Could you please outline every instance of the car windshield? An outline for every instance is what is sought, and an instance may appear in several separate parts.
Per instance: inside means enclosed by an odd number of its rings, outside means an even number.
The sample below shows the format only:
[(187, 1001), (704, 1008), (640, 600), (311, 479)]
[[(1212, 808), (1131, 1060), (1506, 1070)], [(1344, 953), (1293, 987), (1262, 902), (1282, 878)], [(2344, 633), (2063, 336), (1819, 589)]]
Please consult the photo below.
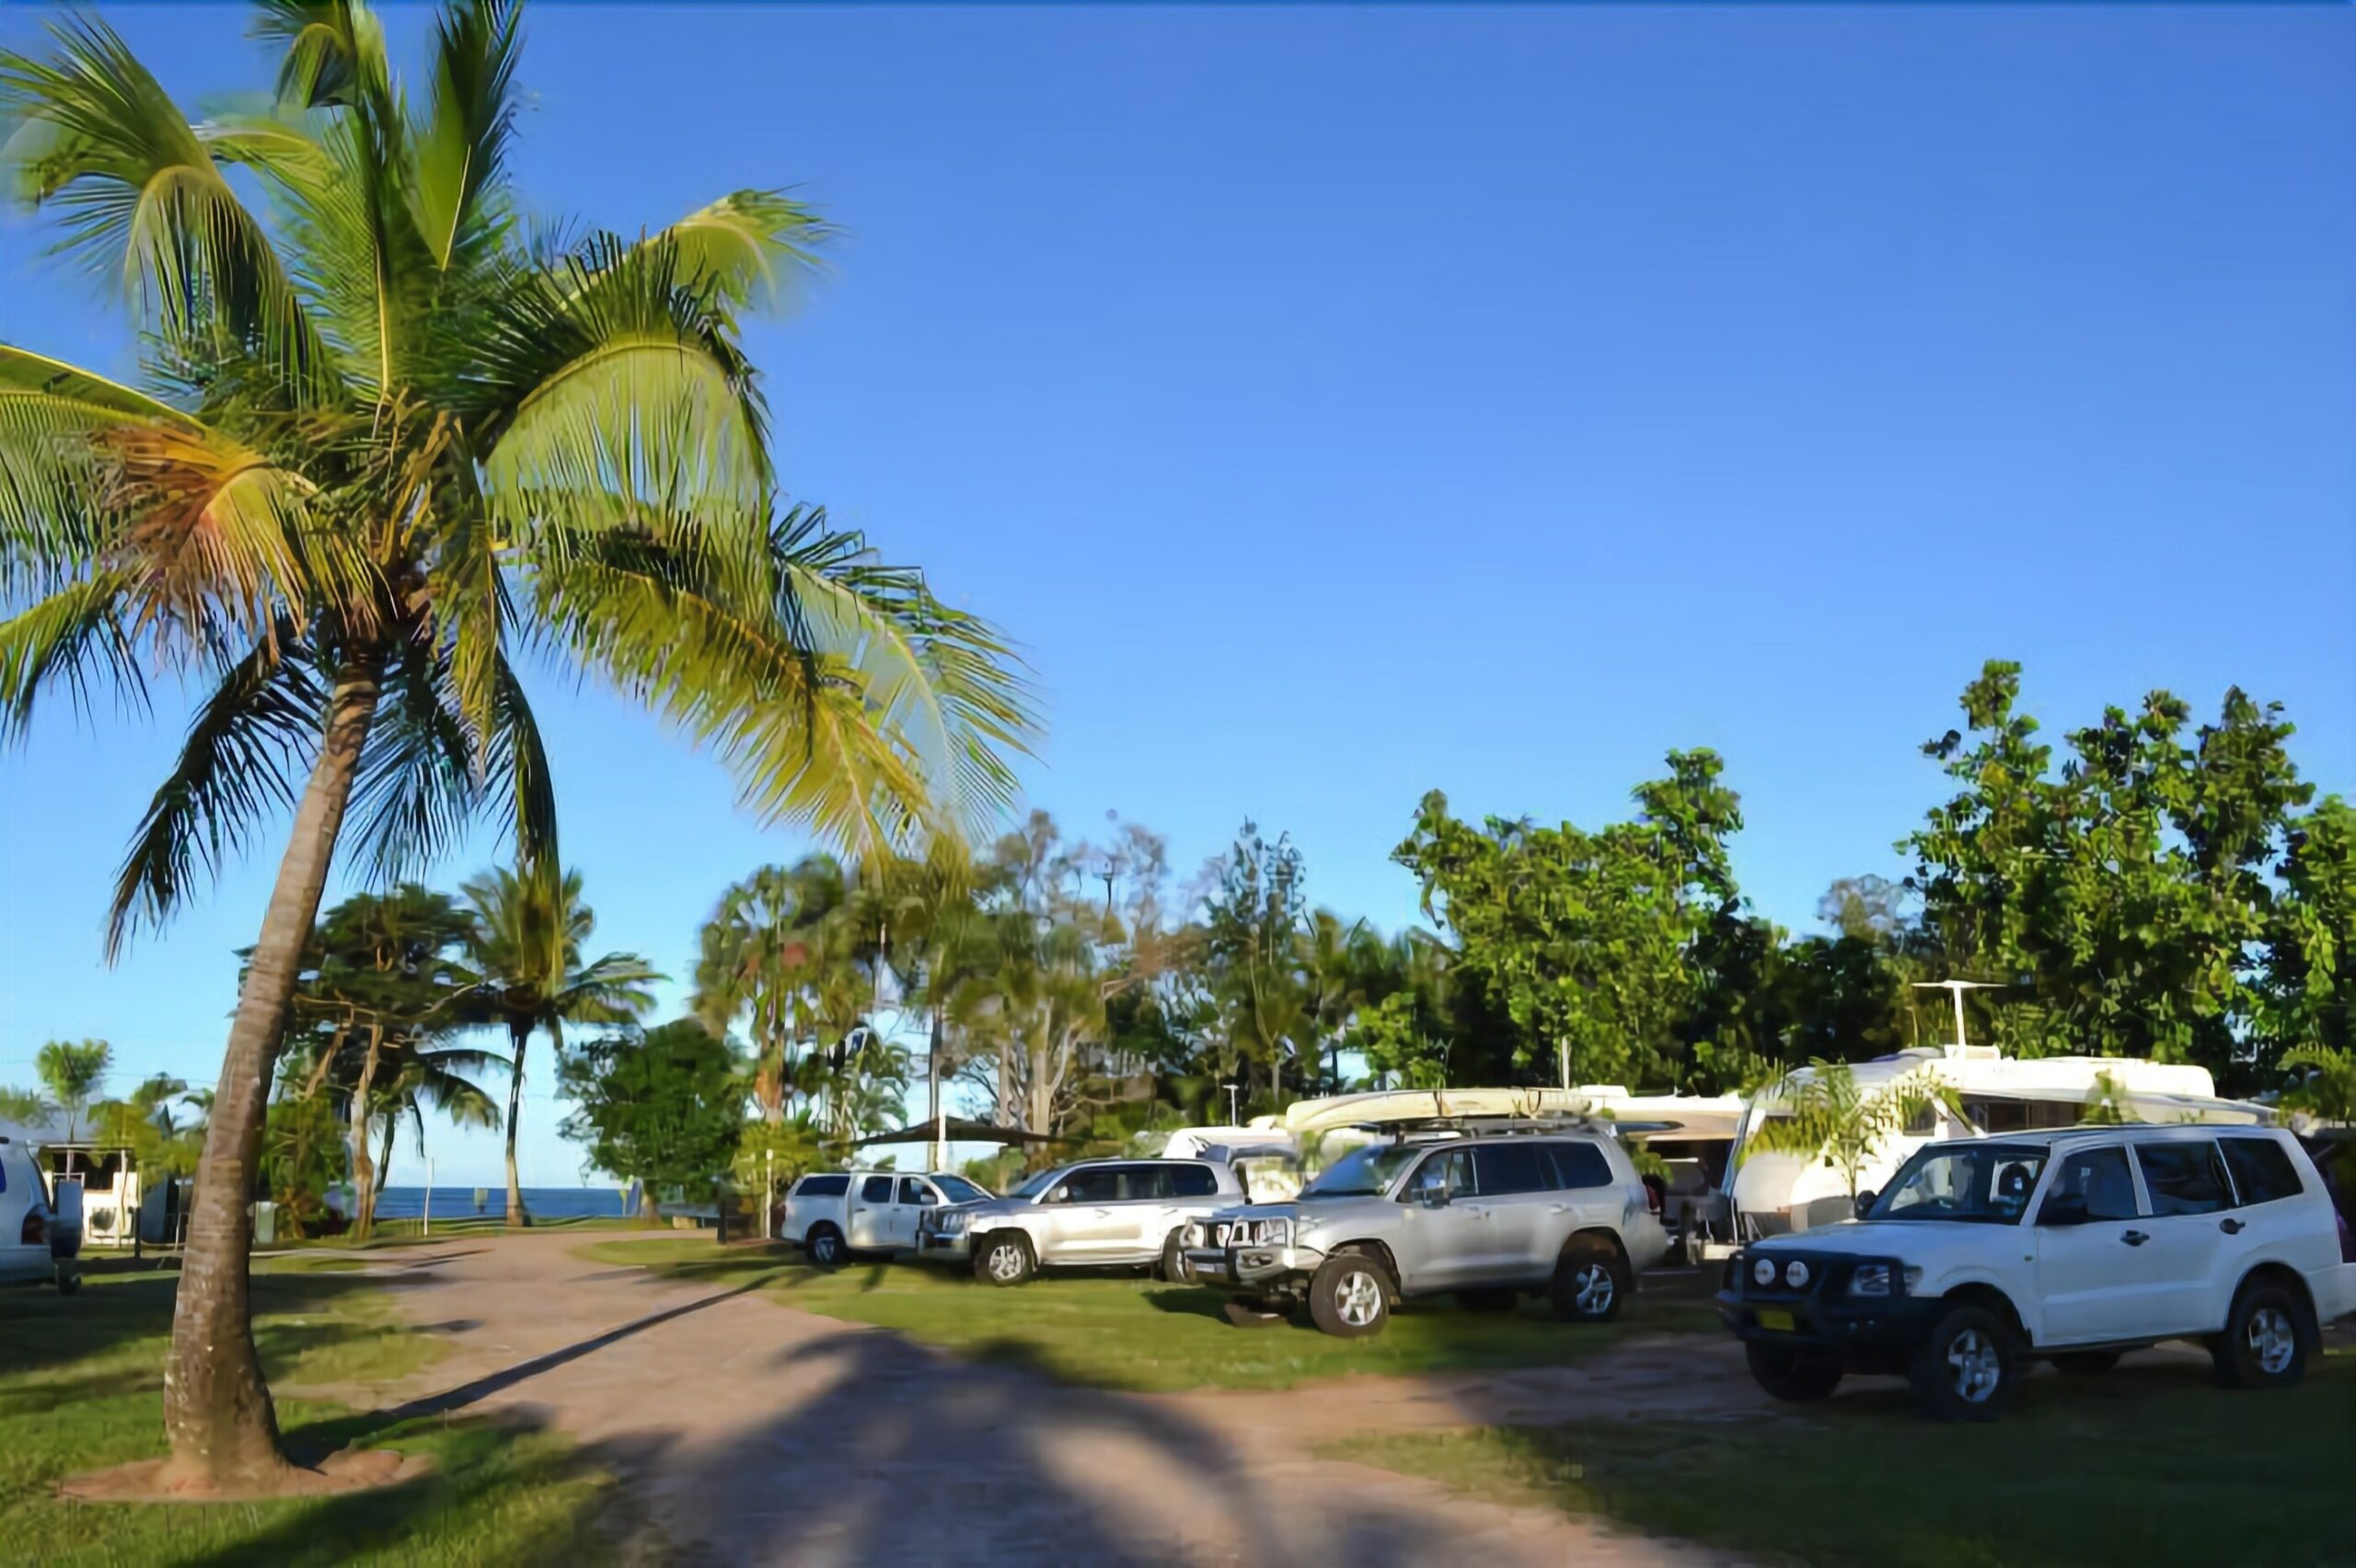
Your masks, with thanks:
[(934, 1183), (951, 1204), (962, 1204), (986, 1200), (990, 1194), (975, 1183), (954, 1175), (939, 1175), (934, 1178)]
[(1383, 1144), (1364, 1146), (1343, 1157), (1304, 1187), (1299, 1195), (1302, 1201), (1332, 1197), (1381, 1195), (1408, 1164), (1412, 1163), (1423, 1151), (1419, 1147), (1402, 1144)]
[(1874, 1204), (1868, 1217), (1877, 1220), (1940, 1220), (2013, 1225), (2022, 1219), (2047, 1159), (2047, 1151), (2037, 1147), (1976, 1143), (1933, 1145), (1915, 1153)]
[(1038, 1172), (1024, 1182), (1009, 1194), (1012, 1198), (1034, 1200), (1041, 1196), (1062, 1173), (1062, 1170), (1058, 1168)]

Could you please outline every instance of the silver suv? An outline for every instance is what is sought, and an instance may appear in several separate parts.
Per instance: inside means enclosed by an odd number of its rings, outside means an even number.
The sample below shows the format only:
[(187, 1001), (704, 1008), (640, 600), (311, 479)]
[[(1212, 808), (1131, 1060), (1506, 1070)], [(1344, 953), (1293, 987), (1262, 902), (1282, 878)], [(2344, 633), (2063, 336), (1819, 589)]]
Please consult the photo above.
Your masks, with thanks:
[(1100, 1159), (1065, 1166), (1036, 1174), (1007, 1197), (926, 1211), (919, 1219), (916, 1241), (918, 1260), (970, 1262), (977, 1277), (1003, 1286), (1022, 1284), (1044, 1267), (1161, 1265), (1167, 1275), (1181, 1271), (1184, 1233), (1188, 1224), (1246, 1199), (1242, 1185), (1229, 1166), (1207, 1160)]
[(1476, 1309), (1510, 1310), (1521, 1293), (1547, 1293), (1565, 1317), (1600, 1322), (1615, 1316), (1638, 1271), (1651, 1267), (1667, 1251), (1667, 1239), (1640, 1176), (1615, 1138), (1602, 1132), (1547, 1130), (1426, 1134), (1356, 1148), (1317, 1177), (1294, 1202), (1223, 1209), (1190, 1232), (1184, 1257), (1193, 1277), (1236, 1296), (1228, 1315), (1239, 1324), (1288, 1311), (1305, 1300), (1319, 1329), (1346, 1338), (1376, 1333), (1401, 1299), (1450, 1291)]

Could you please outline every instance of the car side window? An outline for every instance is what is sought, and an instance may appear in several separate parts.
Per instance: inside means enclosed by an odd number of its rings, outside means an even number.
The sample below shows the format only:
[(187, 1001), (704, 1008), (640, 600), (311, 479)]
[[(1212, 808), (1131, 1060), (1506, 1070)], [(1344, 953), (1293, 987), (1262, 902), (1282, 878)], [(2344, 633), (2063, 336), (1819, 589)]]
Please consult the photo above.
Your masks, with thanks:
[(860, 1202), (872, 1205), (889, 1205), (894, 1199), (894, 1178), (887, 1176), (872, 1176), (862, 1180), (860, 1194)]
[(1208, 1167), (1189, 1164), (1169, 1168), (1172, 1195), (1179, 1198), (1211, 1196), (1218, 1193), (1218, 1183), (1215, 1174)]
[(1165, 1201), (1172, 1195), (1171, 1167), (1159, 1165), (1134, 1165), (1122, 1168), (1122, 1197), (1128, 1201)]
[(1476, 1146), (1471, 1152), (1479, 1189), (1484, 1196), (1500, 1196), (1546, 1191), (1552, 1186), (1552, 1172), (1538, 1145), (1519, 1140)]
[(1119, 1168), (1107, 1166), (1089, 1168), (1073, 1172), (1062, 1184), (1066, 1203), (1096, 1205), (1121, 1201)]
[(1546, 1146), (1551, 1158), (1554, 1175), (1553, 1185), (1558, 1190), (1580, 1190), (1608, 1187), (1616, 1184), (1610, 1164), (1600, 1148), (1589, 1143), (1566, 1142)]
[(1472, 1175), (1472, 1168), (1466, 1150), (1459, 1148), (1438, 1151), (1428, 1157), (1417, 1170), (1410, 1184), (1407, 1195), (1412, 1199), (1422, 1199), (1441, 1192), (1458, 1198), (1474, 1195), (1477, 1191)]
[(2230, 1206), (2230, 1187), (2214, 1141), (2201, 1141), (2138, 1144), (2136, 1150), (2154, 1217), (2216, 1213)]
[(2218, 1141), (2242, 1205), (2265, 1204), (2300, 1195), (2305, 1186), (2290, 1154), (2274, 1139), (2258, 1136), (2223, 1137)]
[(2062, 1164), (2039, 1209), (2038, 1223), (2044, 1226), (2138, 1218), (2138, 1204), (2124, 1148), (2108, 1147), (2074, 1153)]
[(823, 1174), (806, 1177), (795, 1191), (794, 1195), (818, 1197), (845, 1195), (849, 1189), (849, 1177), (842, 1174)]
[(901, 1179), (899, 1186), (899, 1201), (901, 1205), (928, 1206), (938, 1205), (938, 1196), (927, 1183), (917, 1178), (907, 1177)]

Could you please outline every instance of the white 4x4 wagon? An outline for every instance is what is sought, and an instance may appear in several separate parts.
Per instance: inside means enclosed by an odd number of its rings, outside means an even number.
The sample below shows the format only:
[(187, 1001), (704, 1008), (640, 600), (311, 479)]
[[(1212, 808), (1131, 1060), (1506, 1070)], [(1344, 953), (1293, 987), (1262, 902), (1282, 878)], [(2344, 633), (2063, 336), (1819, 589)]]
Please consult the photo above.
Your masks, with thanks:
[(2356, 1250), (2305, 1150), (2280, 1128), (2107, 1125), (1931, 1144), (1916, 1151), (1880, 1194), (1860, 1194), (1858, 1219), (1753, 1243), (1729, 1261), (1718, 1298), (1722, 1319), (1745, 1342), (1752, 1374), (1772, 1395), (1796, 1401), (1826, 1398), (1847, 1371), (1905, 1373), (1925, 1412), (1951, 1418), (1992, 1418), (2008, 1401), (2027, 1359), (2047, 1358), (2066, 1373), (2105, 1372), (2123, 1351), (2177, 1337), (2201, 1341), (2212, 1354), (2220, 1381), (2231, 1387), (2277, 1387), (2297, 1381), (2326, 1322), (2356, 1310)]

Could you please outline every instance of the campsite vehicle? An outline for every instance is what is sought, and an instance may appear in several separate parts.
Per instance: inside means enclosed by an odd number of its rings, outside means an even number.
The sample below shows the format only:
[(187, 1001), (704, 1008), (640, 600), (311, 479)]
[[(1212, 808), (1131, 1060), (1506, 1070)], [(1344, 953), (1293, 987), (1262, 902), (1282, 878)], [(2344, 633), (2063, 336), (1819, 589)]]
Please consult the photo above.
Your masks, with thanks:
[(1305, 1301), (1319, 1329), (1346, 1338), (1378, 1333), (1400, 1300), (1449, 1291), (1479, 1309), (1510, 1309), (1521, 1293), (1545, 1293), (1569, 1319), (1600, 1322), (1615, 1316), (1640, 1272), (1659, 1261), (1668, 1246), (1653, 1197), (1607, 1124), (1560, 1118), (1398, 1124), (1387, 1137), (1358, 1147), (1326, 1169), (1291, 1203), (1224, 1208), (1188, 1231), (1184, 1259), (1196, 1278), (1233, 1296), (1230, 1318), (1240, 1324), (1287, 1312)]
[(977, 1276), (1002, 1286), (1022, 1284), (1043, 1268), (1071, 1266), (1161, 1266), (1167, 1277), (1184, 1277), (1180, 1246), (1186, 1224), (1245, 1198), (1241, 1178), (1229, 1165), (1213, 1159), (1105, 1159), (1085, 1160), (1036, 1174), (1008, 1196), (940, 1209), (924, 1215), (918, 1228), (918, 1253), (920, 1260), (969, 1263)]
[(1848, 1372), (1903, 1373), (1925, 1412), (1947, 1418), (1991, 1419), (2007, 1404), (2027, 1360), (2044, 1358), (2066, 1373), (2106, 1372), (2124, 1351), (2172, 1338), (2198, 1339), (2211, 1351), (2220, 1381), (2231, 1387), (2276, 1388), (2298, 1381), (2324, 1323), (2356, 1310), (2356, 1247), (2305, 1150), (2284, 1130), (2259, 1126), (2096, 1125), (1940, 1141), (1916, 1150), (1880, 1193), (1859, 1193), (1852, 1221), (1751, 1243), (1727, 1261), (1717, 1300), (1722, 1319), (1743, 1342), (1753, 1376), (1772, 1396), (1796, 1402), (1825, 1399)]
[[(1861, 1098), (1936, 1089), (1953, 1096), (1954, 1105), (1923, 1103), (1904, 1125), (1879, 1139), (1857, 1175), (1860, 1188), (1883, 1186), (1908, 1158), (1933, 1141), (2069, 1128), (2087, 1121), (2090, 1112), (2132, 1122), (2189, 1122), (2251, 1125), (2269, 1119), (2266, 1107), (2217, 1098), (2206, 1068), (2128, 1058), (2054, 1057), (2013, 1060), (1993, 1047), (1961, 1044), (1912, 1048), (1851, 1067)], [(1764, 1152), (1752, 1146), (1760, 1128), (1772, 1118), (1791, 1115), (1790, 1102), (1817, 1074), (1813, 1067), (1798, 1069), (1753, 1099), (1738, 1127), (1724, 1185), (1738, 1238), (1747, 1240), (1836, 1222), (1853, 1213), (1845, 1174), (1823, 1159), (1785, 1152)]]
[(53, 1198), (41, 1169), (40, 1154), (20, 1129), (0, 1126), (0, 1284), (53, 1280), (62, 1294), (71, 1294), (80, 1286), (78, 1256), (83, 1237), (82, 1190), (78, 1182), (60, 1182)]
[(829, 1267), (860, 1252), (888, 1252), (916, 1248), (919, 1216), (949, 1206), (988, 1200), (987, 1192), (955, 1173), (907, 1174), (882, 1170), (805, 1174), (791, 1187), (783, 1202), (780, 1238), (801, 1246), (813, 1262)]

